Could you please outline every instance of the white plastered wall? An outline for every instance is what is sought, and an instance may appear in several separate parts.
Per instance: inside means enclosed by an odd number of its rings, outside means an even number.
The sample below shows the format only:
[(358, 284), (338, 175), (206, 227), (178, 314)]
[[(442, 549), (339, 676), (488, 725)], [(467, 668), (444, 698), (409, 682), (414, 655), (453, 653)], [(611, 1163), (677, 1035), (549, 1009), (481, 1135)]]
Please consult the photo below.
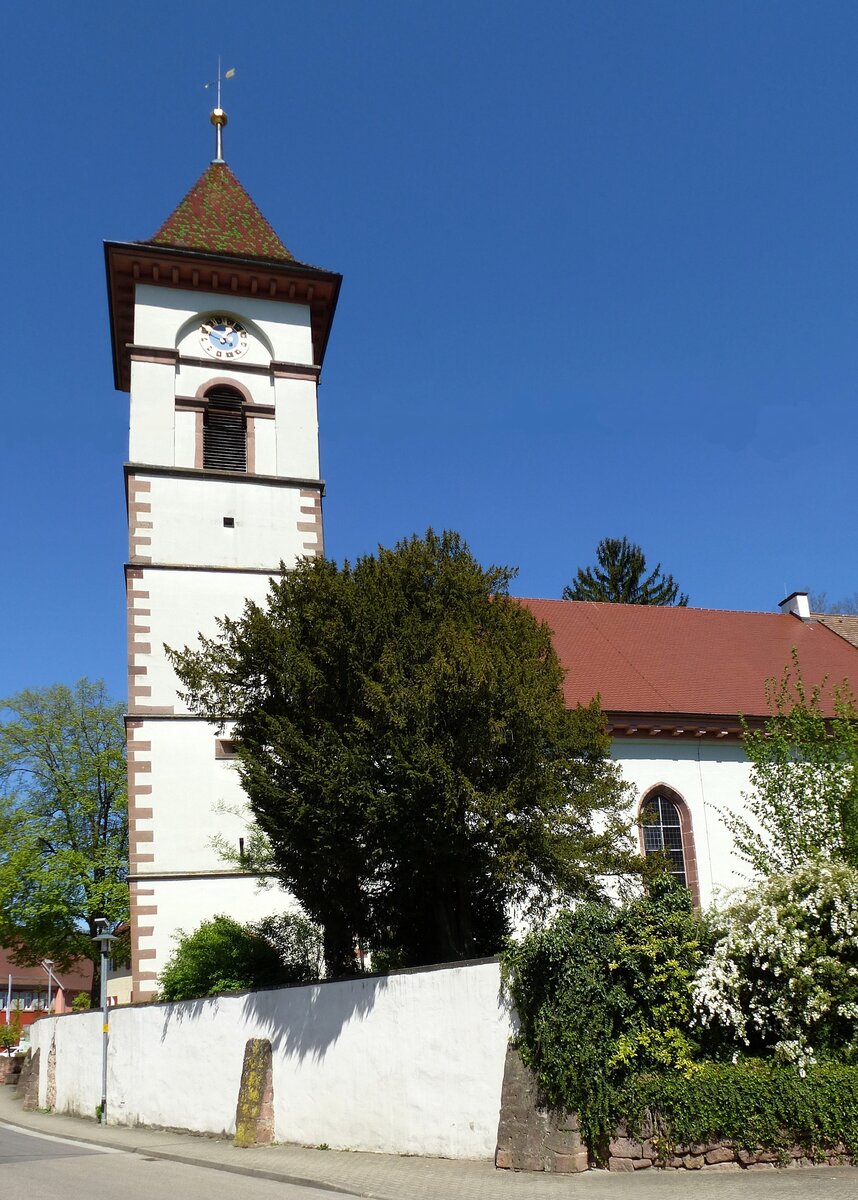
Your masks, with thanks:
[(171, 364), (131, 361), (131, 384), (129, 450), (129, 460), (163, 466), (174, 466), (175, 369)]
[(177, 697), (179, 681), (165, 654), (164, 645), (180, 650), (187, 646), (198, 648), (198, 634), (209, 636), (217, 633), (216, 618), (222, 616), (241, 616), (246, 599), (263, 603), (269, 586), (269, 575), (232, 572), (182, 571), (144, 569), (143, 583), (149, 592), (148, 605), (151, 611), (151, 652), (147, 655), (138, 655), (136, 662), (147, 667), (147, 681), (152, 687), (152, 704), (173, 704), (177, 712), (188, 712), (187, 708)]
[[(255, 419), (254, 424), (255, 458), (255, 473), (259, 475), (285, 475), (287, 472), (278, 469), (275, 421), (270, 419)], [(315, 470), (314, 479), (318, 474), (318, 459), (309, 459), (309, 465), (315, 464)], [(316, 439), (316, 448), (319, 440)]]
[[(146, 885), (154, 890), (149, 902), (157, 908), (157, 938), (141, 940), (141, 948), (154, 947), (157, 956), (146, 961), (146, 968), (160, 974), (176, 946), (176, 935), (191, 933), (204, 921), (216, 915), (227, 915), (239, 923), (256, 922), (266, 917), (301, 911), (293, 896), (278, 886), (263, 887), (256, 878), (244, 875), (219, 874), (198, 878), (150, 879)], [(220, 863), (221, 871), (226, 864)]]
[(232, 759), (217, 757), (218, 736), (215, 727), (201, 720), (177, 721), (144, 718), (138, 737), (151, 745), (151, 798), (152, 818), (137, 823), (141, 829), (151, 828), (154, 837), (149, 847), (155, 858), (149, 870), (156, 872), (190, 872), (223, 871), (229, 867), (211, 842), (215, 830), (238, 852), (240, 838), (246, 836), (247, 818), (235, 814), (234, 810), (243, 810), (247, 802)]
[(137, 284), (135, 296), (134, 340), (137, 345), (149, 347), (174, 347), (194, 358), (202, 354), (196, 325), (199, 315), (228, 312), (244, 322), (252, 334), (259, 332), (260, 337), (251, 337), (247, 353), (241, 362), (268, 365), (269, 359), (298, 364), (312, 364), (313, 358), (310, 312), (308, 305), (250, 297), (231, 297), (218, 294), (159, 287), (155, 285)]
[[(214, 359), (202, 365), (180, 362), (175, 369), (174, 385), (176, 395), (184, 398), (195, 397), (208, 386), (213, 378), (223, 379), (228, 378), (250, 395), (254, 404), (274, 405), (275, 401), (274, 381), (269, 374), (241, 370), (241, 364), (246, 361), (243, 357), (238, 363), (232, 362), (227, 369)], [(201, 352), (198, 341), (195, 350), (193, 344), (188, 347), (188, 352), (200, 356)], [(269, 367), (270, 357), (266, 349), (264, 366)], [(181, 344), (187, 345), (188, 338), (183, 338)]]
[(160, 288), (153, 285), (137, 285), (135, 315), (135, 342), (144, 348), (177, 349), (180, 355), (191, 359), (204, 357), (199, 338), (200, 315), (224, 310), (244, 321), (249, 333), (247, 353), (238, 361), (160, 363), (132, 361), (129, 457), (132, 462), (191, 467), (195, 465), (195, 414), (175, 411), (175, 397), (195, 398), (215, 379), (229, 378), (258, 404), (275, 407), (274, 429), (261, 419), (255, 423), (256, 453), (255, 473), (312, 480), (320, 476), (316, 380), (280, 377), (247, 368), (270, 367), (272, 361), (308, 366), (314, 362), (309, 308), (305, 305)]
[[(466, 1158), (491, 1158), (495, 1149), (506, 1047), (512, 1030), (511, 1014), (501, 1000), (498, 963), (489, 962), (166, 1005), (122, 1008), (111, 1011), (108, 1068), (108, 1122), (122, 1124), (148, 1124), (232, 1134), (246, 1040), (267, 1037), (272, 1043), (276, 1140), (344, 1149)], [(92, 1114), (100, 1098), (100, 1027), (98, 1014), (44, 1019), (33, 1027), (34, 1046), (40, 1047), (40, 1105), (46, 1102), (48, 1049), (56, 1036), (57, 1111)]]
[(145, 866), (146, 904), (153, 915), (138, 931), (139, 950), (147, 952), (146, 970), (160, 974), (174, 948), (177, 932), (191, 933), (204, 920), (222, 912), (243, 923), (297, 909), (295, 899), (272, 881), (266, 886), (255, 877), (236, 873), (236, 864), (225, 858), (214, 834), (236, 852), (240, 852), (240, 838), (248, 836), (247, 802), (232, 759), (217, 756), (218, 740), (229, 737), (229, 727), (220, 734), (215, 727), (199, 719), (177, 720), (142, 717), (135, 729), (135, 739), (150, 748), (145, 756), (151, 766), (145, 777), (152, 789), (144, 801), (151, 814), (135, 819), (135, 837), (146, 839), (143, 849), (153, 857)]
[(176, 411), (174, 417), (175, 439), (175, 451), (174, 464), (179, 467), (186, 468), (194, 468), (196, 464), (196, 437), (197, 413), (190, 411)]
[[(132, 525), (132, 591), (144, 594), (133, 604), (134, 623), (142, 628), (130, 646), (132, 677), (140, 687), (139, 708), (132, 705), (137, 783), (142, 789), (133, 817), (132, 848), (145, 918), (136, 927), (138, 951), (146, 953), (145, 971), (160, 970), (171, 949), (174, 930), (195, 928), (203, 919), (223, 910), (244, 921), (286, 909), (292, 902), (279, 888), (260, 892), (255, 880), (229, 872), (210, 844), (214, 832), (236, 843), (245, 831), (240, 819), (218, 810), (220, 804), (241, 804), (243, 796), (228, 762), (214, 759), (215, 731), (203, 722), (182, 720), (188, 710), (178, 696), (179, 683), (163, 649), (197, 645), (197, 634), (214, 635), (218, 616), (239, 616), (247, 599), (264, 602), (271, 572), (277, 573), (281, 560), (289, 566), (316, 546), (315, 494), (301, 497), (301, 483), (277, 486), (259, 476), (280, 476), (294, 481), (319, 479), (316, 378), (273, 378), (272, 361), (302, 368), (314, 365), (309, 306), (138, 284), (136, 289), (134, 341), (141, 350), (132, 365), (129, 458), (137, 464), (129, 485), (135, 513)], [(211, 383), (228, 380), (268, 412), (252, 420), (253, 473), (236, 480), (213, 474), (184, 474), (198, 465), (199, 413), (175, 406), (201, 396)], [(240, 360), (208, 361), (198, 334), (201, 316), (225, 312), (236, 316), (248, 331), (247, 351)], [(171, 473), (146, 473), (145, 464), (184, 469)], [(147, 707), (166, 719), (146, 718)]]
[[(149, 502), (151, 506), (150, 557), (159, 564), (278, 570), (281, 559), (291, 565), (303, 552), (301, 535), (297, 525), (302, 521), (300, 490), (275, 483), (236, 481), (206, 476), (188, 477), (165, 475), (147, 475), (143, 469), (135, 472), (137, 481), (150, 481)], [(234, 527), (224, 527), (224, 517), (234, 519)]]
[(749, 765), (741, 744), (731, 741), (633, 740), (622, 739), (613, 744), (612, 755), (621, 765), (624, 778), (635, 786), (635, 810), (646, 792), (660, 784), (666, 785), (679, 794), (686, 803), (691, 817), (698, 871), (701, 905), (705, 907), (724, 894), (742, 885), (743, 866), (734, 854), (733, 841), (720, 813), (742, 808), (742, 793), (749, 790)]
[(286, 477), (303, 478), (317, 478), (319, 474), (319, 454), (316, 385), (314, 381), (279, 378), (275, 381), (276, 408), (277, 473)]

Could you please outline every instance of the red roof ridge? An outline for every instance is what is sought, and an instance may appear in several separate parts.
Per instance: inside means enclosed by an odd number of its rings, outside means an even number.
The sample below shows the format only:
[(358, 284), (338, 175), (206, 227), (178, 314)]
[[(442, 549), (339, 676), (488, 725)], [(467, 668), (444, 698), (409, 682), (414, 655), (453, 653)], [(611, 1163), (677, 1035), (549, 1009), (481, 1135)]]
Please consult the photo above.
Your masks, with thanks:
[[(528, 602), (559, 604), (570, 604), (600, 608), (608, 608), (670, 612), (682, 612), (730, 614), (769, 617), (793, 616), (795, 614), (761, 610), (734, 609), (689, 605), (688, 606), (640, 604), (610, 601), (574, 600), (564, 598), (512, 595), (511, 598)], [(816, 622), (820, 614), (811, 613), (811, 624)]]

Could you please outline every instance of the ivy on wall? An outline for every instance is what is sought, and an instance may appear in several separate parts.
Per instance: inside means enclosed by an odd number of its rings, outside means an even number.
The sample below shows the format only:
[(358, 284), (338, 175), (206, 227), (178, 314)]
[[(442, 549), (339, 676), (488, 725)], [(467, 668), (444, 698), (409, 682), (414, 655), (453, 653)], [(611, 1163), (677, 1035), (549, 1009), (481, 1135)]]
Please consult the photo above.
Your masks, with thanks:
[(535, 1070), (541, 1091), (550, 1107), (578, 1112), (583, 1137), (597, 1157), (615, 1119), (617, 1090), (638, 1071), (668, 1068), (681, 1074), (694, 1072), (697, 1049), (688, 1032), (693, 1023), (692, 982), (703, 960), (706, 943), (705, 927), (693, 912), (689, 894), (667, 879), (656, 879), (647, 895), (619, 907), (592, 902), (560, 913), (550, 924), (508, 947), (503, 960), (504, 981), (520, 1020), (520, 1051), (525, 1062)]
[(663, 878), (656, 878), (647, 896), (616, 906), (594, 903), (559, 913), (548, 926), (507, 947), (503, 964), (505, 984), (519, 1016), (520, 1055), (536, 1074), (543, 1101), (552, 1108), (578, 1113), (582, 1135), (596, 1160), (605, 1159), (611, 1133), (624, 1124), (634, 1136), (658, 1138), (660, 1145), (727, 1142), (774, 1151), (800, 1145), (811, 1159), (823, 1150), (858, 1153), (858, 1068), (855, 1064), (858, 883), (854, 869), (837, 863), (811, 863), (791, 876), (770, 878), (706, 922), (692, 911), (689, 894)]

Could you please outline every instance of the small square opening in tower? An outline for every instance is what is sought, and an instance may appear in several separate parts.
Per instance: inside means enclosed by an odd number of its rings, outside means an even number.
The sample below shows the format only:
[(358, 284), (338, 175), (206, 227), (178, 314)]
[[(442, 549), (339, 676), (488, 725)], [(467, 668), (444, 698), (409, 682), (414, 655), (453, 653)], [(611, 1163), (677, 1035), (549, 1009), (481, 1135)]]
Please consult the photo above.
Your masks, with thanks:
[(226, 528), (235, 528), (235, 518), (230, 516), (223, 516), (223, 526)]

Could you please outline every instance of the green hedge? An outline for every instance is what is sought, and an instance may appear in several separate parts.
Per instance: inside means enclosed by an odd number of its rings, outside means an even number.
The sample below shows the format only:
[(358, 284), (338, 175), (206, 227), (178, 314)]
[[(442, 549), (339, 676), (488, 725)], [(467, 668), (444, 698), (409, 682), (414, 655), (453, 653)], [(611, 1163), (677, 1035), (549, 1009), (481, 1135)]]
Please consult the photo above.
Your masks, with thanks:
[(759, 1147), (774, 1151), (798, 1145), (811, 1157), (842, 1142), (849, 1154), (858, 1156), (858, 1067), (835, 1064), (812, 1066), (802, 1075), (796, 1068), (751, 1062), (731, 1064), (702, 1063), (688, 1077), (676, 1072), (636, 1074), (614, 1093), (613, 1116), (616, 1123), (625, 1122), (632, 1136), (655, 1136), (667, 1146), (729, 1141), (744, 1149)]

